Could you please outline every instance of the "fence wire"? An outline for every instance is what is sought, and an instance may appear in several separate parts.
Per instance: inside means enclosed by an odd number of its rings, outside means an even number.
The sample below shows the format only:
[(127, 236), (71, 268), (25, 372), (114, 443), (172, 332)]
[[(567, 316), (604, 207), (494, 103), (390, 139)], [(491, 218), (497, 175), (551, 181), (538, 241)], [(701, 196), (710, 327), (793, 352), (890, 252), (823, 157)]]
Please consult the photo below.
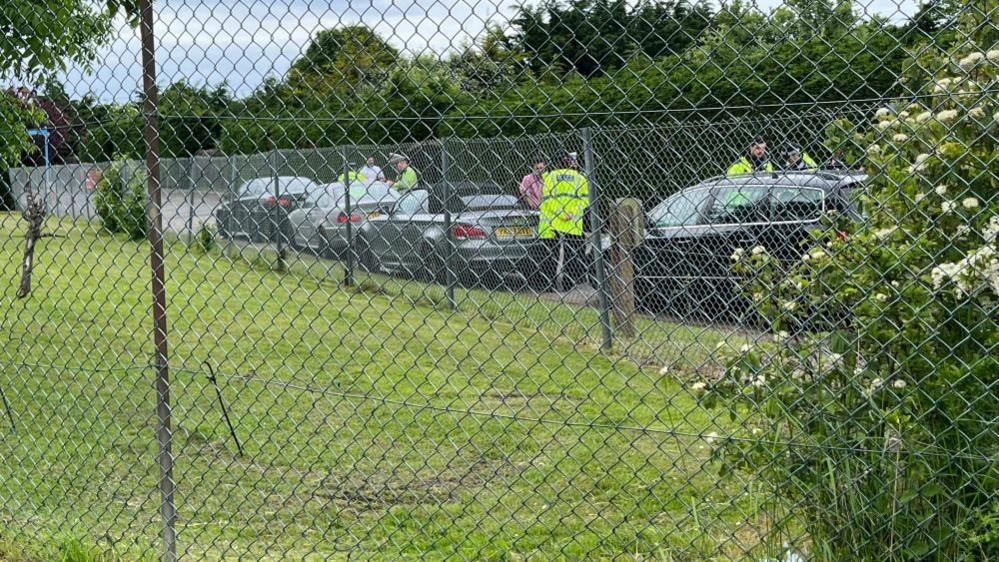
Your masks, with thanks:
[(999, 6), (994, 1), (820, 0), (755, 3), (657, 0), (522, 3), (397, 0), (367, 4), (252, 0), (137, 2), (0, 3), (0, 259), (7, 282), (0, 298), (0, 560), (294, 559), (906, 561), (999, 559), (999, 376), (999, 167)]

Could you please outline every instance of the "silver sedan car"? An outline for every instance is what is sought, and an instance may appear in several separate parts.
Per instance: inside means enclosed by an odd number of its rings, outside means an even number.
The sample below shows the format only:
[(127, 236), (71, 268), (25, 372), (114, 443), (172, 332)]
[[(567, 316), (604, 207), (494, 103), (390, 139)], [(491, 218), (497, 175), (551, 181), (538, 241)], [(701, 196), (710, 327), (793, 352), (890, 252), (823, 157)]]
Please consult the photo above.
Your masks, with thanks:
[(347, 211), (346, 186), (342, 183), (325, 184), (310, 193), (304, 206), (290, 213), (288, 217), (292, 234), (292, 243), (297, 249), (310, 251), (326, 257), (343, 257), (348, 246), (348, 223), (356, 233), (360, 225), (371, 216), (377, 216), (388, 211), (399, 197), (398, 193), (382, 182), (366, 183), (355, 182), (350, 185), (350, 212)]
[[(433, 281), (444, 282), (449, 265), (459, 280), (496, 282), (511, 274), (519, 273), (526, 278), (535, 270), (541, 242), (537, 236), (538, 213), (525, 207), (517, 196), (503, 193), (496, 187), (490, 189), (479, 186), (476, 193), (455, 192), (446, 204), (440, 189), (416, 190), (404, 194), (388, 214), (369, 218), (361, 227), (355, 241), (361, 267), (411, 275)], [(450, 230), (446, 228), (445, 209), (450, 213)]]

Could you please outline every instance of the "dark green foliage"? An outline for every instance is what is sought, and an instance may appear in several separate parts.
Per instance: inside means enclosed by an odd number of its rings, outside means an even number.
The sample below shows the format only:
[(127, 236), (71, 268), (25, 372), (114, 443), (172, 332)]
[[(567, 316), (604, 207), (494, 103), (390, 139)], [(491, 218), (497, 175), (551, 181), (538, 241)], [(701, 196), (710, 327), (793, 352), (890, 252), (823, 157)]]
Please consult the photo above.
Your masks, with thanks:
[(136, 240), (144, 238), (148, 230), (148, 219), (146, 214), (147, 200), (145, 173), (137, 170), (130, 174), (126, 168), (127, 162), (123, 159), (117, 159), (102, 174), (97, 184), (94, 202), (96, 214), (101, 218), (103, 229), (112, 234), (124, 233), (129, 239)]

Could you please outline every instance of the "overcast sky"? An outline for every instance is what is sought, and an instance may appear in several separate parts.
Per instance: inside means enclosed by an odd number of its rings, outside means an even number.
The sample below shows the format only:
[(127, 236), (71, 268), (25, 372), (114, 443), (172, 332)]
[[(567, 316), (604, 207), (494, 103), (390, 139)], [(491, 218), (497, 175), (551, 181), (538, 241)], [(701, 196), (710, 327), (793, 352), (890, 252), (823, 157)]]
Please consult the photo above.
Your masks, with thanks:
[[(215, 85), (226, 82), (237, 95), (247, 95), (268, 75), (282, 76), (302, 52), (313, 35), (321, 30), (348, 24), (363, 23), (372, 27), (399, 49), (411, 52), (431, 51), (439, 54), (476, 40), (487, 24), (503, 24), (514, 13), (513, 7), (522, 3), (510, 0), (179, 0), (155, 0), (158, 76), (161, 85), (183, 79), (193, 83)], [(92, 69), (71, 68), (61, 76), (71, 97), (92, 93), (102, 100), (126, 101), (140, 86), (140, 68), (138, 30), (123, 25), (115, 40), (103, 49)], [(915, 0), (856, 0), (857, 9), (869, 14), (879, 13), (897, 21), (905, 19), (915, 11)], [(766, 11), (780, 4), (780, 0), (758, 0), (757, 5)]]

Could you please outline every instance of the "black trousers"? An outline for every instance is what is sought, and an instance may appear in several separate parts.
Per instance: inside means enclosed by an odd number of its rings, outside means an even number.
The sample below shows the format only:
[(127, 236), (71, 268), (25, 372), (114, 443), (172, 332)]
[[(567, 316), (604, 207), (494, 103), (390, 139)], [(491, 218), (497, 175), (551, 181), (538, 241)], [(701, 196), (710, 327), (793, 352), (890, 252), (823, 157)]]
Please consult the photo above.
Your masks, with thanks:
[(560, 233), (556, 233), (556, 237), (551, 239), (544, 239), (537, 256), (533, 261), (536, 270), (528, 273), (527, 277), (533, 280), (532, 284), (538, 289), (544, 291), (559, 290), (566, 290), (583, 283), (590, 282), (592, 265), (592, 260), (588, 252), (587, 239), (583, 236), (577, 236)]

